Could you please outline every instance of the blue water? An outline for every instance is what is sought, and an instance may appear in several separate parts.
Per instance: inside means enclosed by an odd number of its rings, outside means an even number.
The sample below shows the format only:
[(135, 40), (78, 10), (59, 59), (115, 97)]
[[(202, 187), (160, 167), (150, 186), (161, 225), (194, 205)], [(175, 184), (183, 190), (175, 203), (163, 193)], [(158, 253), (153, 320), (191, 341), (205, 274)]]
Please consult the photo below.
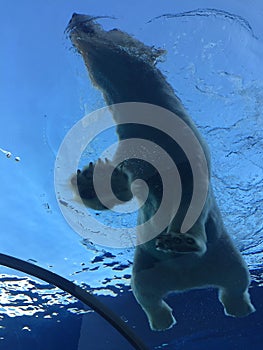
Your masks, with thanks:
[[(0, 205), (1, 253), (12, 255), (39, 265), (71, 280), (91, 291), (122, 318), (150, 349), (184, 349), (188, 350), (219, 349), (261, 349), (263, 338), (262, 278), (263, 238), (262, 212), (263, 208), (263, 186), (262, 150), (263, 128), (262, 38), (263, 29), (262, 16), (263, 6), (260, 0), (254, 1), (252, 7), (250, 1), (203, 0), (169, 1), (140, 1), (100, 0), (91, 3), (83, 0), (29, 1), (17, 2), (13, 0), (1, 2), (1, 90), (0, 168), (1, 198)], [(71, 127), (87, 113), (103, 106), (104, 102), (99, 92), (92, 87), (81, 59), (71, 48), (71, 44), (63, 32), (73, 12), (113, 16), (118, 19), (100, 21), (107, 28), (118, 27), (134, 35), (144, 42), (167, 50), (165, 61), (158, 63), (209, 144), (212, 153), (213, 179), (216, 194), (227, 227), (250, 269), (252, 276), (251, 296), (257, 312), (244, 319), (233, 319), (225, 316), (214, 290), (210, 289), (169, 296), (169, 303), (174, 309), (178, 324), (171, 331), (151, 332), (144, 314), (132, 295), (129, 286), (133, 253), (133, 249), (121, 250), (95, 246), (84, 240), (67, 225), (56, 201), (53, 182), (54, 162), (61, 142)], [(132, 348), (116, 331), (94, 312), (66, 293), (37, 279), (11, 269), (0, 267), (0, 349), (18, 350), (22, 349), (115, 350)], [(4, 151), (13, 153), (8, 159)]]

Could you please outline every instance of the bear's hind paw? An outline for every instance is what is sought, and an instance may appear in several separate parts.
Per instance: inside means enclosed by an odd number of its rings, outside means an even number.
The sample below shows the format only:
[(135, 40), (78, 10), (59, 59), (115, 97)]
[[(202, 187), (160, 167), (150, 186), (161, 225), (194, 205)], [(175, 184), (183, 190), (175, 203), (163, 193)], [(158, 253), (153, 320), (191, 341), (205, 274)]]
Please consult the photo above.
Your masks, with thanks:
[(193, 234), (187, 233), (183, 233), (169, 232), (169, 233), (161, 235), (156, 239), (156, 249), (163, 252), (168, 253), (195, 253), (204, 254), (206, 250), (206, 243), (201, 240), (196, 238)]

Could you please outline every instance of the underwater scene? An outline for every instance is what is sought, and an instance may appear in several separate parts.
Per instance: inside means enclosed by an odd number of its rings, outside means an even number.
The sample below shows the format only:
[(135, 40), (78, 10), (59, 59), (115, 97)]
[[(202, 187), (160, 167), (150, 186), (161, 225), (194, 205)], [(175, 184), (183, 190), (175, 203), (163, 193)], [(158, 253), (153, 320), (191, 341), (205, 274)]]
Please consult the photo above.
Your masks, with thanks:
[(0, 3), (2, 43), (0, 66), (1, 78), (0, 179), (1, 183), (0, 318), (0, 350), (87, 350), (149, 350), (262, 349), (263, 335), (263, 122), (263, 41), (262, 2), (245, 0), (169, 0), (165, 1), (111, 0), (69, 0), (5, 1)]

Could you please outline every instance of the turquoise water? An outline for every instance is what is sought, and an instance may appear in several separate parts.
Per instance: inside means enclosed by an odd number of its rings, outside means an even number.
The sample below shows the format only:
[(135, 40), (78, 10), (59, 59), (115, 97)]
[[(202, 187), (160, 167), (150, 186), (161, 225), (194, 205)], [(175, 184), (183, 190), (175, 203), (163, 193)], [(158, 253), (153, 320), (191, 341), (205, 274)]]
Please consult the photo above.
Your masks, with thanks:
[[(262, 4), (257, 0), (252, 8), (249, 1), (242, 1), (242, 7), (238, 1), (184, 1), (150, 2), (101, 0), (93, 4), (82, 1), (45, 1), (1, 2), (1, 10), (4, 15), (1, 21), (1, 106), (0, 157), (1, 199), (0, 203), (1, 223), (1, 253), (11, 255), (39, 265), (87, 288), (113, 309), (144, 341), (151, 349), (203, 349), (223, 346), (227, 349), (242, 349), (248, 344), (260, 350), (262, 322), (262, 245), (263, 228), (262, 223), (263, 196), (262, 141), (263, 137), (262, 96)], [(187, 293), (169, 299), (176, 309), (178, 325), (168, 332), (154, 333), (150, 331), (144, 315), (132, 296), (129, 288), (133, 249), (119, 250), (96, 246), (84, 240), (69, 227), (61, 213), (54, 192), (54, 164), (60, 144), (71, 127), (86, 114), (105, 105), (102, 96), (91, 85), (81, 59), (72, 49), (64, 31), (73, 12), (114, 16), (116, 20), (107, 19), (99, 21), (107, 28), (118, 27), (134, 35), (145, 43), (166, 49), (167, 53), (164, 62), (158, 63), (209, 144), (212, 153), (213, 179), (216, 194), (227, 228), (243, 255), (252, 273), (253, 285), (251, 292), (257, 312), (245, 319), (233, 320), (224, 316), (214, 291), (208, 290)], [(54, 349), (60, 346), (70, 350), (83, 348), (88, 341), (92, 349), (129, 349), (128, 343), (114, 330), (93, 312), (64, 292), (20, 272), (0, 267), (0, 349), (26, 349), (37, 348)], [(116, 139), (113, 133), (97, 141), (101, 143)], [(135, 217), (128, 217), (128, 221), (131, 225)], [(6, 158), (6, 152), (12, 152), (11, 158)], [(107, 220), (115, 221), (110, 215)]]

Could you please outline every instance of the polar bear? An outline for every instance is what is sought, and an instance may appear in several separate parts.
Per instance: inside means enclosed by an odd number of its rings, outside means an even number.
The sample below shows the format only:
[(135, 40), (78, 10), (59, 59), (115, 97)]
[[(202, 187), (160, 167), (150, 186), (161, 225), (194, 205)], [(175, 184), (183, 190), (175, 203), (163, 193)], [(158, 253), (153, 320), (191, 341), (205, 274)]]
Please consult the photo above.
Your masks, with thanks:
[[(220, 301), (223, 305), (225, 314), (237, 317), (245, 316), (255, 311), (250, 299), (248, 289), (250, 282), (250, 276), (244, 260), (227, 233), (209, 181), (208, 191), (202, 212), (193, 226), (185, 233), (180, 233), (180, 225), (186, 209), (190, 202), (193, 185), (191, 167), (185, 154), (176, 143), (171, 142), (162, 132), (143, 125), (131, 124), (117, 125), (117, 132), (120, 140), (138, 137), (147, 139), (166, 149), (178, 167), (182, 183), (182, 202), (176, 215), (172, 218), (171, 222), (157, 237), (136, 246), (132, 276), (132, 292), (146, 314), (152, 330), (165, 330), (171, 328), (176, 322), (171, 309), (163, 299), (170, 292), (182, 291), (210, 286), (218, 288)], [(74, 14), (68, 26), (68, 30), (71, 41), (83, 58), (92, 81), (102, 92), (108, 106), (124, 102), (140, 102), (159, 106), (173, 112), (189, 126), (199, 141), (205, 154), (210, 174), (210, 159), (208, 147), (185, 110), (181, 102), (156, 66), (156, 61), (163, 52), (145, 45), (128, 34), (116, 29), (106, 31), (90, 16)], [(144, 223), (154, 214), (162, 198), (162, 184), (159, 174), (142, 160), (128, 159), (120, 164), (114, 164), (114, 162), (98, 160), (98, 174), (101, 174), (101, 184), (103, 188), (103, 173), (110, 168), (114, 169), (111, 182), (114, 195), (106, 193), (102, 203), (97, 196), (94, 188), (93, 179), (94, 166), (92, 162), (82, 170), (78, 170), (71, 180), (86, 206), (98, 210), (108, 210), (116, 204), (116, 198), (125, 202), (130, 200), (134, 194), (131, 190), (131, 183), (139, 177), (147, 182), (149, 189), (148, 199), (139, 210), (138, 224)]]

